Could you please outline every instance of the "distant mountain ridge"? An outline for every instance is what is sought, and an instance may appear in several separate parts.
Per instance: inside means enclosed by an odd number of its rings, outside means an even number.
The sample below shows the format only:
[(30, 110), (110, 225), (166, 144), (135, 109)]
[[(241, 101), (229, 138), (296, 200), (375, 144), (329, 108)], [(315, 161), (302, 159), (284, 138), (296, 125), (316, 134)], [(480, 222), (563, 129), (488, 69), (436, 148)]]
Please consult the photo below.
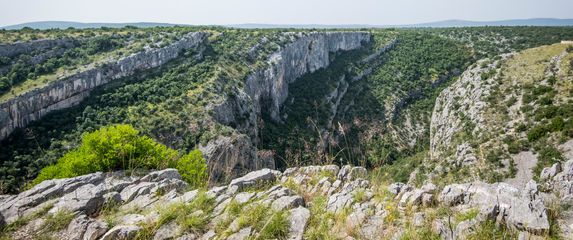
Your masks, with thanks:
[[(306, 29), (313, 28), (346, 28), (350, 29), (363, 28), (430, 28), (453, 27), (499, 26), (573, 26), (573, 19), (541, 18), (534, 18), (530, 19), (516, 19), (493, 21), (448, 20), (415, 24), (389, 25), (355, 24), (264, 24), (254, 23), (234, 24), (222, 25), (227, 27), (251, 29), (254, 28), (300, 28)], [(66, 21), (41, 21), (39, 22), (32, 22), (0, 27), (0, 29), (13, 30), (21, 29), (27, 27), (37, 29), (65, 29), (70, 27), (80, 29), (106, 27), (115, 28), (119, 28), (127, 26), (133, 26), (141, 28), (164, 26), (192, 26), (188, 24), (177, 24), (149, 22), (121, 23), (86, 23)]]
[(134, 26), (139, 28), (143, 28), (163, 26), (165, 27), (181, 25), (181, 24), (160, 23), (152, 22), (146, 22), (124, 23), (86, 23), (66, 21), (41, 21), (37, 22), (32, 22), (0, 27), (0, 29), (13, 30), (21, 29), (25, 27), (44, 30), (47, 29), (66, 29), (71, 27), (76, 29), (99, 28), (103, 27), (116, 28), (120, 28), (128, 26)]

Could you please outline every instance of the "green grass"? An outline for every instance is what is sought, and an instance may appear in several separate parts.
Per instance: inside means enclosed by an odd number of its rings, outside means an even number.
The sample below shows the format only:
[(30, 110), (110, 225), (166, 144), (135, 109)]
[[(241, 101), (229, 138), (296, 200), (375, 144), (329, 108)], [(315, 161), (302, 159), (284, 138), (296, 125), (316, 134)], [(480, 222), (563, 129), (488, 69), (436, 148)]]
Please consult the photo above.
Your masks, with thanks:
[(288, 218), (288, 214), (285, 210), (276, 212), (270, 217), (260, 231), (259, 235), (254, 238), (256, 239), (286, 239), (289, 230), (290, 224)]
[(49, 204), (35, 212), (31, 214), (24, 217), (21, 217), (17, 219), (13, 222), (7, 225), (0, 229), (0, 237), (8, 237), (8, 235), (22, 227), (28, 224), (31, 220), (42, 217), (53, 207), (53, 204)]
[(214, 199), (207, 196), (206, 192), (200, 192), (191, 203), (175, 203), (160, 210), (160, 214), (157, 221), (153, 223), (148, 222), (141, 225), (141, 227), (145, 230), (138, 233), (138, 239), (145, 239), (149, 236), (152, 236), (160, 227), (173, 221), (175, 221), (180, 227), (182, 232), (190, 232), (198, 234), (202, 233), (207, 229), (207, 225), (210, 219), (210, 215), (215, 206), (214, 205)]
[(475, 219), (479, 213), (479, 210), (477, 209), (472, 209), (468, 211), (455, 215), (455, 219), (457, 223), (462, 222), (468, 220)]
[(504, 226), (497, 226), (495, 222), (491, 220), (486, 221), (479, 224), (474, 232), (468, 235), (466, 239), (471, 240), (481, 240), (502, 239), (517, 239), (517, 233), (513, 231), (508, 229)]
[(304, 235), (304, 239), (313, 240), (332, 240), (336, 239), (333, 232), (334, 214), (326, 211), (327, 199), (323, 196), (317, 196), (310, 204), (310, 209), (311, 215)]
[(416, 228), (411, 226), (406, 228), (403, 234), (401, 235), (400, 240), (438, 240), (442, 238), (430, 228), (427, 223), (424, 227)]
[(49, 232), (54, 232), (66, 228), (76, 215), (72, 212), (68, 211), (59, 211), (56, 213), (47, 215), (44, 222), (42, 226), (42, 230), (40, 231)]

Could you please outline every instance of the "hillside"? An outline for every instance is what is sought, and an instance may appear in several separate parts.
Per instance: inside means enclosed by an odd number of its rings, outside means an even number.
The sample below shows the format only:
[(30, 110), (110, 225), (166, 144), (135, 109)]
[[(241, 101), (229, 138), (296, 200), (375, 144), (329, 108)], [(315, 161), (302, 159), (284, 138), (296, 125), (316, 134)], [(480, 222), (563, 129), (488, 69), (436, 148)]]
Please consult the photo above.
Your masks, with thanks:
[(440, 239), (548, 238), (565, 239), (572, 234), (573, 215), (567, 204), (572, 199), (573, 118), (573, 46), (559, 42), (573, 38), (572, 27), (489, 27), (422, 29), (347, 29), (341, 30), (241, 29), (210, 27), (119, 28), (48, 30), (23, 29), (0, 32), (0, 192), (0, 213), (1, 237), (20, 239), (36, 238), (103, 239), (127, 238), (150, 239), (199, 239), (417, 239)]
[[(372, 28), (436, 28), (459, 27), (499, 26), (573, 26), (573, 19), (541, 18), (533, 18), (531, 19), (513, 19), (494, 21), (479, 21), (457, 20), (449, 20), (411, 24), (391, 25), (355, 24), (342, 24), (338, 25), (318, 24), (260, 24), (256, 23), (230, 24), (224, 26), (233, 28), (254, 29), (275, 29), (279, 28), (312, 29), (349, 29)], [(73, 28), (77, 29), (100, 28), (121, 28), (129, 26), (141, 28), (161, 27), (185, 26), (188, 24), (177, 24), (149, 22), (119, 23), (87, 23), (63, 21), (41, 21), (37, 22), (31, 22), (5, 26), (0, 26), (0, 29), (11, 30), (19, 30), (25, 28), (29, 28), (42, 30), (53, 29), (62, 29)]]

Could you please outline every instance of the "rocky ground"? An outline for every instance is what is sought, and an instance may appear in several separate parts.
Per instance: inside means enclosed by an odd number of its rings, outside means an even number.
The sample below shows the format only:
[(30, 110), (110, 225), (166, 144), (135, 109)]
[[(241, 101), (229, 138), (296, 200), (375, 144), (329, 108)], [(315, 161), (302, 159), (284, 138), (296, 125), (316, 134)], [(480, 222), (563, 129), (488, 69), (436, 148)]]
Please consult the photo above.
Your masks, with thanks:
[[(489, 184), (480, 182), (447, 185), (442, 188), (428, 182), (419, 188), (403, 183), (395, 183), (388, 185), (369, 182), (369, 173), (363, 167), (313, 166), (287, 169), (283, 172), (266, 169), (255, 171), (233, 180), (227, 185), (212, 188), (208, 190), (190, 189), (176, 170), (170, 169), (142, 174), (131, 172), (96, 173), (73, 178), (45, 181), (31, 189), (16, 195), (0, 196), (0, 219), (4, 228), (2, 237), (8, 239), (264, 239), (405, 239), (413, 238), (470, 239), (506, 236), (510, 238), (533, 239), (554, 236), (570, 240), (573, 227), (572, 214), (566, 207), (573, 199), (573, 160), (544, 169), (540, 177), (541, 184), (530, 180), (523, 189), (504, 183)], [(483, 235), (487, 233), (504, 235)]]

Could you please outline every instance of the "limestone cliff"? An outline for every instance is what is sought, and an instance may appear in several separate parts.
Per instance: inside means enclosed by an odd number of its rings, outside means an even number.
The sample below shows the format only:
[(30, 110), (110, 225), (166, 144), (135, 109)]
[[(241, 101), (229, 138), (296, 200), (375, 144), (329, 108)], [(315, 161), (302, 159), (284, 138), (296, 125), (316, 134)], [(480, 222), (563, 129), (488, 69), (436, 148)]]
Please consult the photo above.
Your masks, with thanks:
[[(51, 83), (41, 88), (36, 89), (9, 100), (0, 104), (0, 140), (6, 137), (17, 128), (24, 127), (29, 123), (36, 120), (53, 111), (67, 108), (76, 105), (89, 95), (91, 90), (102, 85), (114, 80), (134, 74), (138, 71), (158, 67), (179, 56), (182, 51), (190, 49), (194, 49), (202, 51), (203, 43), (207, 37), (207, 33), (201, 32), (194, 32), (188, 34), (180, 40), (163, 48), (141, 52), (115, 61), (106, 62), (103, 66), (89, 69)], [(22, 52), (21, 48), (27, 48), (25, 46), (13, 47), (15, 49), (6, 49), (0, 48), (0, 51), (5, 51), (8, 56), (16, 52)], [(48, 43), (44, 43), (40, 46), (48, 45)]]
[(61, 39), (46, 39), (36, 40), (28, 42), (20, 42), (12, 44), (0, 44), (0, 56), (8, 57), (11, 58), (23, 54), (28, 54), (36, 51), (40, 51), (45, 50), (56, 47), (68, 48), (74, 46), (78, 41), (70, 38), (63, 38)]
[(245, 90), (254, 99), (255, 109), (259, 114), (262, 111), (267, 111), (272, 119), (276, 121), (280, 121), (280, 107), (288, 97), (288, 84), (293, 82), (304, 74), (311, 73), (321, 68), (328, 66), (331, 60), (328, 53), (352, 50), (361, 47), (363, 43), (370, 42), (370, 34), (365, 32), (331, 32), (329, 33), (312, 33), (305, 36), (301, 36), (298, 40), (288, 45), (282, 50), (274, 54), (269, 58), (268, 63), (269, 67), (256, 71), (247, 78)]
[(221, 136), (205, 145), (199, 147), (210, 161), (211, 176), (215, 178), (224, 176), (228, 178), (252, 170), (259, 169), (263, 167), (274, 168), (274, 162), (271, 158), (264, 161), (258, 158), (257, 150), (259, 125), (258, 121), (264, 113), (269, 116), (275, 121), (281, 121), (280, 110), (289, 93), (289, 84), (294, 82), (302, 76), (328, 66), (332, 60), (330, 54), (336, 52), (357, 49), (371, 40), (371, 34), (366, 32), (313, 32), (309, 33), (286, 33), (285, 37), (291, 38), (292, 40), (270, 56), (262, 67), (256, 69), (246, 77), (244, 88), (238, 88), (231, 94), (226, 94), (224, 102), (207, 106), (217, 122), (233, 127), (238, 131), (234, 137), (230, 138)]

